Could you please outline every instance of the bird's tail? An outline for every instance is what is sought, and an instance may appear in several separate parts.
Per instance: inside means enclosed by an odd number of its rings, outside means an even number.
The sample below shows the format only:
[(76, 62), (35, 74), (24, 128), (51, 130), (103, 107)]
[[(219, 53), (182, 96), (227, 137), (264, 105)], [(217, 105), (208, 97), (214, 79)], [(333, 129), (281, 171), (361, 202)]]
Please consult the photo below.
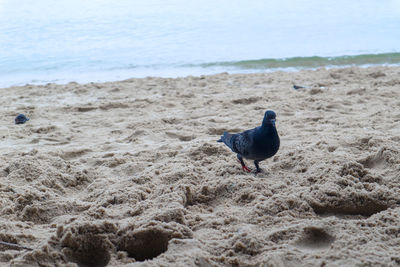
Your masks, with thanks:
[(224, 132), (224, 133), (220, 138), (220, 139), (216, 141), (218, 142), (224, 142), (225, 138), (225, 137), (228, 133), (229, 132)]
[(229, 148), (233, 149), (233, 134), (227, 133), (229, 132), (224, 132), (223, 136), (221, 136), (221, 138), (216, 142), (222, 142), (226, 144)]

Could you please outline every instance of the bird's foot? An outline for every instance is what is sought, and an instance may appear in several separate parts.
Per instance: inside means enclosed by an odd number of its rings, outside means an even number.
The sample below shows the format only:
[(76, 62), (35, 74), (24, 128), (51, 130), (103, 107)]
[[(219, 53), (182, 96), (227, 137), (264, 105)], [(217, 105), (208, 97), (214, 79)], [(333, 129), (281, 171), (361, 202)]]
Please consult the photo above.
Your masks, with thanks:
[(255, 171), (255, 175), (256, 174), (264, 172), (261, 168), (257, 168)]
[(246, 166), (244, 164), (242, 167), (243, 171), (251, 172), (252, 170)]
[(242, 158), (243, 157), (239, 157), (238, 155), (238, 160), (241, 165), (243, 171), (249, 172), (253, 171), (251, 169), (246, 166)]

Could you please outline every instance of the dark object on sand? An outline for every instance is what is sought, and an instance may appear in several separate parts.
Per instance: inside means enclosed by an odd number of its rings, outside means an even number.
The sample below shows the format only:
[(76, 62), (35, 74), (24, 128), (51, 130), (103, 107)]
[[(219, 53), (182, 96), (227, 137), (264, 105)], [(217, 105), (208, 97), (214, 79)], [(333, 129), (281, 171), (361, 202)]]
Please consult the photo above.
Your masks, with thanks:
[(293, 88), (296, 90), (301, 89), (306, 87), (294, 85), (293, 84)]
[(0, 240), (0, 245), (7, 247), (11, 249), (23, 249), (30, 250), (30, 251), (34, 249), (27, 247), (12, 243), (1, 241)]
[(15, 119), (15, 124), (23, 124), (30, 119), (28, 118), (23, 114), (19, 114)]
[(261, 172), (259, 166), (259, 162), (275, 155), (278, 150), (280, 145), (280, 140), (275, 125), (276, 113), (271, 110), (266, 110), (262, 125), (250, 130), (245, 131), (237, 134), (232, 134), (225, 132), (217, 142), (224, 142), (233, 152), (237, 153), (237, 156), (242, 166), (242, 169), (249, 172), (252, 171), (244, 164), (243, 158), (253, 160), (256, 168), (256, 173)]

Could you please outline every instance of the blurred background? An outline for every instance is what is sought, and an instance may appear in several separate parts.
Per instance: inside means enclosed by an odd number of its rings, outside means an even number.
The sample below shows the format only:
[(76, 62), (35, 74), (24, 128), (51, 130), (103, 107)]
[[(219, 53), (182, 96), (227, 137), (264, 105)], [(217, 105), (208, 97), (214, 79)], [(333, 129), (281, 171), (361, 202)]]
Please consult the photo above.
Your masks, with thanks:
[(292, 71), (301, 68), (308, 68), (357, 65), (366, 66), (373, 64), (400, 64), (400, 0), (329, 1), (305, 0), (298, 1), (282, 0), (277, 1), (245, 0), (212, 0), (194, 1), (172, 0), (167, 1), (155, 0), (140, 1), (130, 0), (57, 0), (0, 0), (0, 86), (21, 85), (28, 83), (109, 81), (134, 77), (155, 76), (171, 77), (208, 74), (226, 71), (231, 72), (253, 72), (279, 70)]

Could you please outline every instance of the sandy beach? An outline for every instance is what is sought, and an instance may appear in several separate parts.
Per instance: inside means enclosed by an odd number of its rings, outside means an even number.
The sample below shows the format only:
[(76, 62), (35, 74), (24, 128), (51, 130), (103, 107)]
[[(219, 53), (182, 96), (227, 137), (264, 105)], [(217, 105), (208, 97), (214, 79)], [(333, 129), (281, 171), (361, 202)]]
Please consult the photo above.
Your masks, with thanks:
[[(1, 117), (0, 193), (1, 199), (0, 240), (27, 248), (0, 245), (0, 266), (399, 266), (400, 259), (400, 67), (340, 68), (252, 74), (220, 74), (208, 76), (177, 78), (145, 78), (103, 83), (30, 85), (1, 89)], [(281, 140), (281, 148), (275, 156), (259, 163), (264, 172), (256, 175), (242, 171), (234, 153), (216, 141), (224, 131), (238, 132), (259, 126), (267, 108), (277, 113), (277, 127)], [(22, 112), (31, 119), (24, 124), (14, 125), (14, 117)], [(306, 87), (296, 90), (292, 88), (294, 84)], [(252, 161), (247, 161), (248, 166), (254, 168)]]

